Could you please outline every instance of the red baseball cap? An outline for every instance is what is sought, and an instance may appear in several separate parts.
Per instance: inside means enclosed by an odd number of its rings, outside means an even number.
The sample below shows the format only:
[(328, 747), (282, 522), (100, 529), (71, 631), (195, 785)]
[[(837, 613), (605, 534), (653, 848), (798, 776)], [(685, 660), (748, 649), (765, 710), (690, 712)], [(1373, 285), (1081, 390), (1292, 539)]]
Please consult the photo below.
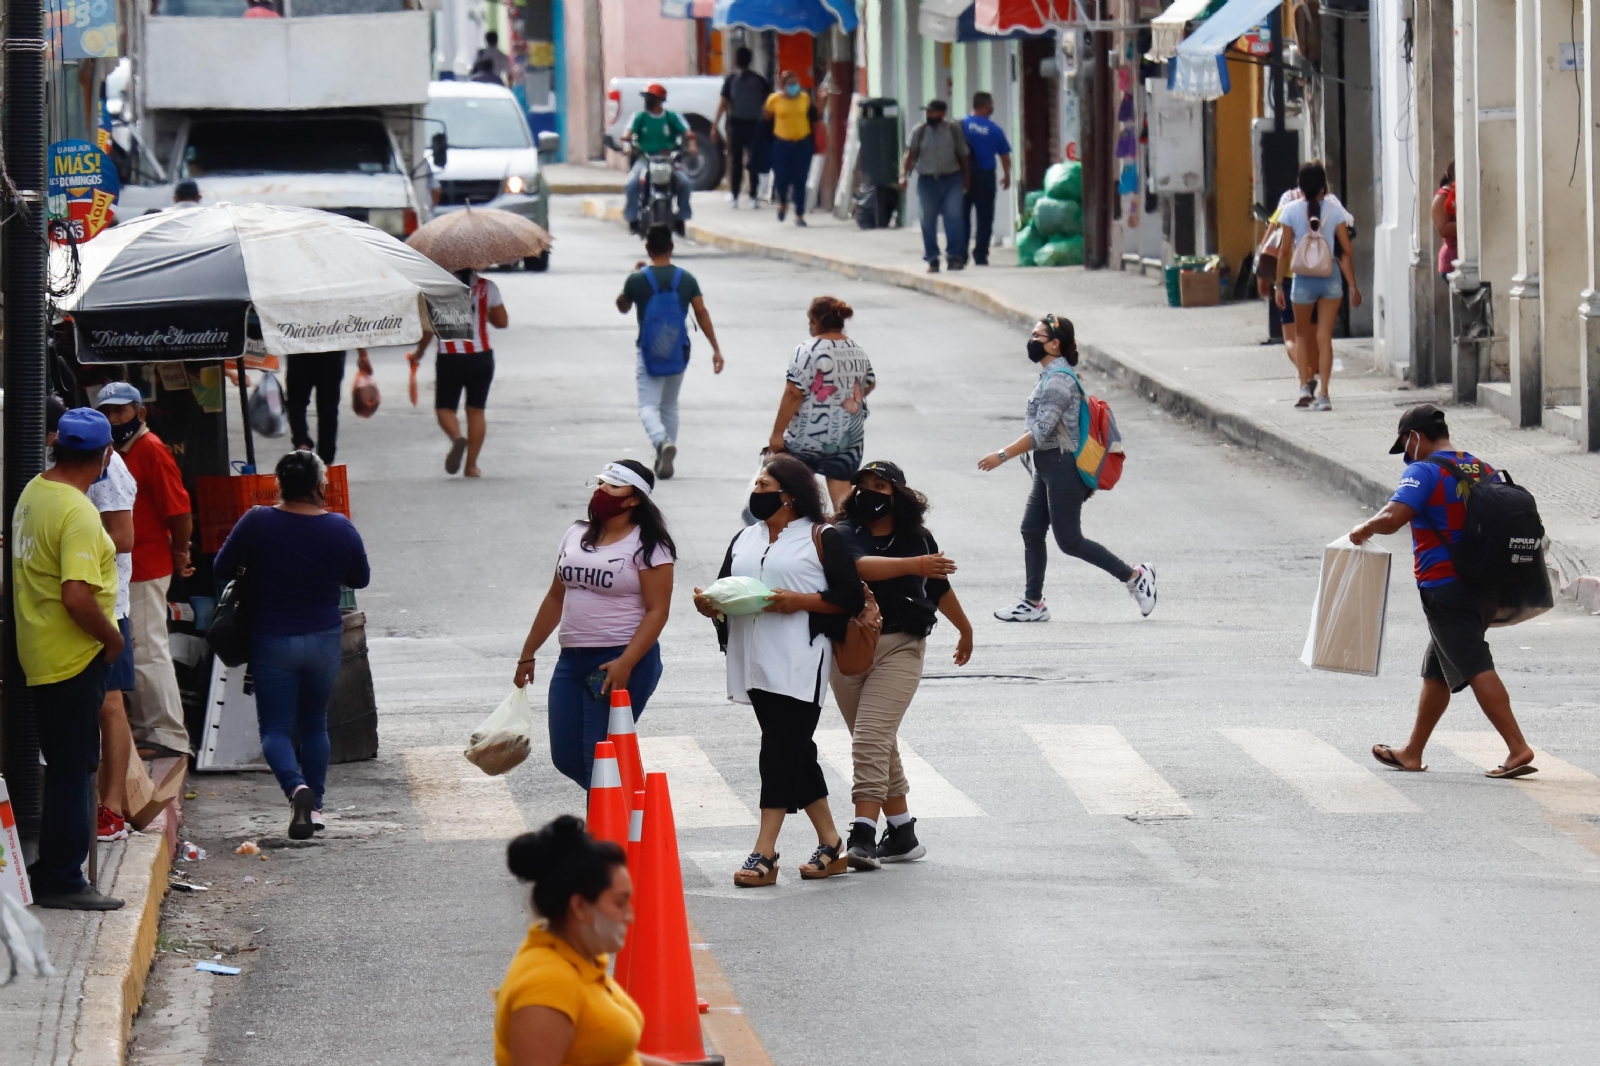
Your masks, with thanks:
[(667, 89), (660, 83), (651, 83), (642, 91), (641, 95), (652, 95), (657, 97), (664, 101), (667, 97)]

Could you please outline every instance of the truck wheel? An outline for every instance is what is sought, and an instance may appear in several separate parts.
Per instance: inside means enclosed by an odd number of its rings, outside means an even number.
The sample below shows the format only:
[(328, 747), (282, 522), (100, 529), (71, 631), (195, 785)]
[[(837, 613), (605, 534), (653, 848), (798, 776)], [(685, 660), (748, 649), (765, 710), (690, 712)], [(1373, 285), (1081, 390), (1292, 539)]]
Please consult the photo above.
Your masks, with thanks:
[(548, 250), (540, 255), (523, 258), (523, 266), (526, 271), (539, 272), (548, 271), (550, 259), (550, 253)]
[(725, 161), (721, 148), (713, 141), (711, 123), (700, 115), (691, 114), (686, 117), (687, 123), (696, 135), (698, 152), (693, 155), (683, 154), (682, 165), (696, 191), (705, 191), (717, 188), (722, 181), (725, 169)]

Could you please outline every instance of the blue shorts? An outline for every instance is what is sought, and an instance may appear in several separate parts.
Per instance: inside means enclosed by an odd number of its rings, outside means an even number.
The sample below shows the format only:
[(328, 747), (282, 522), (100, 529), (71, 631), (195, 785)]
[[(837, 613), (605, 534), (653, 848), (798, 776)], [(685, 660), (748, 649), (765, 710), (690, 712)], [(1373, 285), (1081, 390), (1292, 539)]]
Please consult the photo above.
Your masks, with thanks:
[(1337, 269), (1327, 277), (1311, 277), (1296, 275), (1293, 279), (1290, 298), (1290, 302), (1299, 305), (1310, 305), (1322, 300), (1337, 300), (1343, 296), (1342, 274)]
[(106, 691), (132, 691), (135, 687), (134, 651), (130, 619), (124, 616), (116, 621), (124, 642), (124, 646), (120, 655), (111, 666), (106, 676)]

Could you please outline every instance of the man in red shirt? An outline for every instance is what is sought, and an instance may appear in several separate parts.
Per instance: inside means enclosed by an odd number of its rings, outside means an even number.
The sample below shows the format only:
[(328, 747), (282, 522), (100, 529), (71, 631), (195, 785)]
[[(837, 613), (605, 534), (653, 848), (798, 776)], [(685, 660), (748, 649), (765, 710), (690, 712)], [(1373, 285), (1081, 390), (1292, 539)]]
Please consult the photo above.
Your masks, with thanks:
[(169, 644), (167, 593), (174, 571), (184, 577), (195, 573), (189, 559), (192, 530), (191, 504), (175, 460), (166, 445), (144, 423), (145, 412), (138, 387), (121, 381), (104, 385), (95, 402), (111, 424), (113, 442), (139, 487), (133, 509), (134, 539), (129, 607), (134, 646), (135, 688), (128, 710), (129, 721), (143, 756), (189, 754), (190, 746)]

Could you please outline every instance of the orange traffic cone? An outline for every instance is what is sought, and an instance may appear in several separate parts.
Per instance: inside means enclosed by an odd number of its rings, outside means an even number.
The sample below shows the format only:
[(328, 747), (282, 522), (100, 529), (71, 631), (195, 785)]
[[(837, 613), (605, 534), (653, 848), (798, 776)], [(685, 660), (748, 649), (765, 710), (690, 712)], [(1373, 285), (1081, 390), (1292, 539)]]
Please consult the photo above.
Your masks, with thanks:
[[(644, 812), (645, 792), (635, 792), (633, 808), (630, 813), (630, 829), (627, 850), (628, 867), (637, 893), (640, 850)], [(626, 990), (631, 967), (633, 940), (631, 925), (624, 946), (616, 955), (612, 978)]]
[(596, 746), (590, 786), (586, 829), (593, 838), (614, 841), (626, 850), (629, 836), (629, 818), (614, 747), (609, 741), (600, 741)]
[(643, 803), (644, 775), (630, 697), (626, 689), (614, 689), (611, 693), (611, 704), (607, 739), (615, 746), (625, 797), (631, 808), (636, 798)]
[(658, 772), (646, 776), (644, 830), (640, 844), (633, 900), (635, 915), (627, 990), (644, 1013), (645, 1023), (638, 1051), (679, 1063), (703, 1063), (708, 1061), (702, 1037), (674, 821), (666, 774)]

